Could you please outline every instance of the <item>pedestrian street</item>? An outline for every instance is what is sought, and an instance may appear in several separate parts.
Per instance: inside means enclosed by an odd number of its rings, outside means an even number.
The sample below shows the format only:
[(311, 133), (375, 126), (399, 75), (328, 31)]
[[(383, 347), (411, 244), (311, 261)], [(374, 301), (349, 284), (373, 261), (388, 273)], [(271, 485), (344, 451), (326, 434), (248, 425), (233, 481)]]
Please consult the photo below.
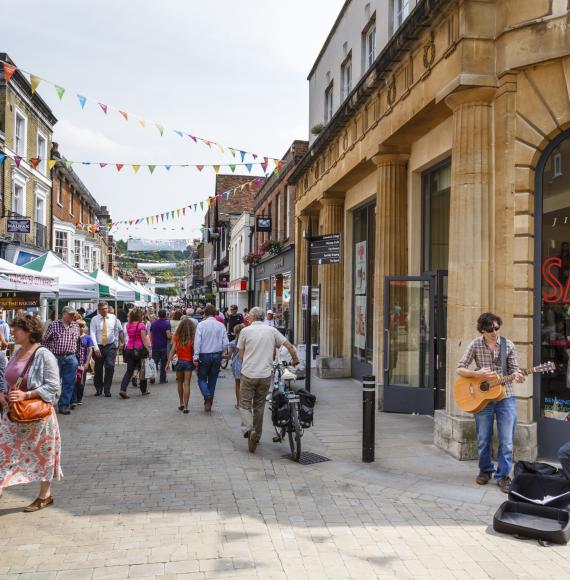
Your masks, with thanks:
[(314, 381), (313, 389), (318, 398), (314, 427), (303, 435), (303, 449), (328, 457), (332, 461), (303, 466), (283, 457), (288, 451), (288, 443), (272, 444), (268, 413), (260, 446), (252, 455), (240, 433), (238, 411), (234, 410), (233, 381), (228, 368), (218, 385), (212, 414), (206, 414), (193, 376), (189, 416), (179, 412), (172, 373), (168, 384), (151, 386), (151, 396), (143, 397), (133, 387), (129, 401), (117, 397), (124, 364), (117, 367), (112, 398), (95, 398), (93, 384), (88, 380), (84, 405), (60, 419), (63, 445), (62, 460), (64, 479), (53, 486), (54, 505), (30, 515), (20, 512), (35, 496), (34, 484), (8, 488), (0, 502), (0, 532), (9, 543), (0, 556), (0, 579), (167, 578), (176, 579), (237, 578), (283, 579), (458, 578), (570, 578), (570, 564), (565, 547), (541, 548), (535, 541), (523, 542), (492, 532), (492, 515), (504, 498), (495, 484), (483, 491), (471, 481), (475, 462), (458, 462), (431, 444), (433, 423), (430, 417), (381, 415), (377, 419), (375, 463), (361, 464), (361, 385), (353, 380)]

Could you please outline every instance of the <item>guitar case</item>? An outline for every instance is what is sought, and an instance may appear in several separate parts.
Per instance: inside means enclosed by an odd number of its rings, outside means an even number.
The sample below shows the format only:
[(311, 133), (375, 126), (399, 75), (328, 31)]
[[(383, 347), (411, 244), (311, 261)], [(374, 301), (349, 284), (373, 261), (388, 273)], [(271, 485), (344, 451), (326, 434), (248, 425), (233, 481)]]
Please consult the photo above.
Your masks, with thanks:
[(568, 511), (556, 508), (509, 500), (503, 503), (494, 515), (493, 528), (497, 532), (514, 535), (521, 539), (537, 539), (543, 546), (550, 543), (567, 544), (570, 539), (570, 515)]
[(547, 475), (528, 473), (521, 473), (514, 478), (508, 495), (510, 500), (519, 502), (530, 503), (563, 509), (567, 509), (570, 504), (570, 480), (556, 475)]

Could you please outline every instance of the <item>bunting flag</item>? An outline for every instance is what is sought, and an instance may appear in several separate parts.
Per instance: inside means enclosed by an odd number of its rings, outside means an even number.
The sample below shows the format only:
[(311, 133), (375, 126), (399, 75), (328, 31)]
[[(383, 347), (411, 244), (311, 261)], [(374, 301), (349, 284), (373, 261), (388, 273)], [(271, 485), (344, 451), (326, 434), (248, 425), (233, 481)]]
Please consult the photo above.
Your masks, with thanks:
[(5, 158), (6, 158), (6, 155), (0, 153), (0, 167), (1, 167), (3, 163)]
[(120, 172), (124, 165), (125, 164), (115, 164), (118, 172)]
[(140, 165), (132, 165), (133, 170), (135, 174), (138, 173), (139, 169), (140, 169)]
[(232, 195), (246, 187), (250, 189), (256, 186), (258, 187), (262, 185), (266, 178), (258, 177), (252, 180), (234, 188), (218, 194), (215, 196), (210, 196), (205, 200), (201, 200), (180, 208), (178, 208), (157, 214), (126, 220), (121, 220), (112, 222), (109, 227), (114, 228), (139, 225), (144, 222), (152, 224), (181, 218), (187, 215), (186, 210), (192, 210), (196, 213), (199, 205), (201, 210), (205, 209), (203, 204), (207, 202), (210, 207), (224, 198), (229, 199)]
[(7, 84), (10, 80), (16, 70), (15, 66), (5, 62), (3, 62), (3, 66), (4, 76), (6, 83)]
[(57, 162), (57, 160), (51, 159), (53, 160), (48, 160), (48, 169), (51, 171)]
[(41, 159), (38, 157), (34, 157), (29, 160), (34, 170), (37, 168), (40, 163)]
[(17, 155), (14, 157), (14, 161), (17, 167), (19, 168), (22, 160), (22, 157)]
[(156, 166), (154, 165), (148, 165), (148, 166), (149, 171), (152, 175), (154, 171)]
[[(9, 63), (4, 61), (0, 61), (3, 67), (5, 80), (8, 82), (16, 70), (29, 76), (32, 92), (35, 93), (40, 83), (47, 83), (53, 86), (60, 100), (63, 99), (66, 89), (58, 83), (45, 79)], [(195, 143), (200, 142), (210, 148), (215, 147), (223, 153), (227, 150), (235, 158), (236, 152), (239, 152), (243, 162), (246, 155), (252, 156), (254, 160), (259, 156), (255, 153), (249, 152), (245, 150), (228, 146), (212, 140), (199, 137), (189, 133), (186, 133)], [(102, 103), (98, 100), (94, 99), (99, 105), (104, 114), (107, 115), (110, 110), (117, 111), (128, 122), (133, 115), (125, 111), (116, 107)], [(165, 125), (157, 121), (153, 122), (162, 137), (166, 129)], [(78, 102), (83, 110), (87, 101), (87, 97), (77, 93)], [(146, 127), (147, 121), (142, 117), (137, 116), (138, 122), (143, 128)], [(184, 132), (179, 129), (173, 129), (176, 134), (182, 137)]]
[(34, 94), (36, 91), (42, 79), (32, 74), (30, 74), (30, 81), (32, 94)]

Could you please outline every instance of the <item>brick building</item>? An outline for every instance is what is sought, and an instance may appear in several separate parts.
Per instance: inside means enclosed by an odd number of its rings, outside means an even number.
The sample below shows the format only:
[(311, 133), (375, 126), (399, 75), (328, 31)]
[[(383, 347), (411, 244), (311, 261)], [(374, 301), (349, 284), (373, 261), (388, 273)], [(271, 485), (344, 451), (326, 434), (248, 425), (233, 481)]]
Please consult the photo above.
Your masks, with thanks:
[(254, 235), (254, 253), (259, 261), (252, 265), (252, 282), (254, 289), (253, 302), (266, 310), (272, 309), (281, 330), (286, 334), (292, 336), (294, 316), (293, 303), (294, 271), (295, 215), (295, 189), (289, 182), (289, 176), (308, 150), (308, 141), (295, 140), (282, 158), (283, 166), (282, 171), (269, 177), (256, 194), (254, 209), (256, 218), (263, 217), (270, 218), (268, 231), (256, 231)]
[(113, 276), (112, 242), (106, 228), (110, 216), (105, 206), (101, 207), (93, 197), (86, 186), (72, 168), (67, 166), (59, 150), (57, 142), (52, 145), (52, 159), (59, 159), (52, 170), (53, 186), (52, 190), (53, 240), (52, 248), (57, 255), (75, 268), (88, 272), (100, 268)]
[[(250, 176), (224, 175), (216, 175), (215, 194), (209, 204), (204, 223), (204, 295), (215, 301), (218, 306), (222, 307), (226, 305), (225, 295), (229, 280), (229, 245), (230, 231), (232, 226), (244, 212), (253, 213), (255, 195), (263, 180), (256, 183), (254, 177)], [(228, 198), (225, 192), (231, 192)]]
[[(53, 127), (57, 121), (50, 108), (37, 92), (33, 93), (29, 81), (17, 69), (6, 83), (3, 67), (0, 67), (0, 132), (5, 135), (4, 152), (7, 156), (0, 168), (0, 194), (3, 218), (0, 222), (0, 257), (18, 264), (23, 264), (43, 254), (50, 246), (50, 233), (48, 225), (51, 219), (51, 180), (48, 165), (48, 155), (50, 150)], [(30, 232), (7, 233), (8, 218), (27, 218), (30, 222)], [(0, 60), (13, 65), (13, 62), (7, 54), (0, 52)]]

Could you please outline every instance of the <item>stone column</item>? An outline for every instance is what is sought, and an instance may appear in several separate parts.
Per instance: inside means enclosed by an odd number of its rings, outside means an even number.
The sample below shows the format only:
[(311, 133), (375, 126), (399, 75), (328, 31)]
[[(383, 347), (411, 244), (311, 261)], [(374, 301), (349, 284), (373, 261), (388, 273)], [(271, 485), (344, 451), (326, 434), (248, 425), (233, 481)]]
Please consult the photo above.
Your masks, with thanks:
[(405, 154), (392, 153), (384, 153), (375, 156), (373, 159), (377, 166), (376, 227), (374, 281), (374, 318), (373, 367), (377, 382), (383, 384), (384, 295), (384, 276), (395, 275), (406, 275), (408, 271), (408, 242), (407, 225), (408, 219), (407, 210), (408, 188), (407, 163), (409, 156)]
[(453, 402), (452, 386), (456, 376), (455, 370), (457, 363), (470, 341), (477, 335), (476, 320), (482, 312), (492, 309), (494, 303), (493, 288), (494, 264), (492, 247), (494, 242), (493, 147), (492, 107), (496, 89), (486, 87), (462, 90), (447, 97), (446, 103), (453, 111), (453, 135), (449, 241), (447, 328), (446, 411), (436, 411), (435, 443), (461, 459), (477, 458), (473, 418), (460, 412)]
[[(343, 358), (344, 316), (344, 269), (342, 264), (314, 266), (318, 269), (318, 278), (320, 286), (320, 340), (319, 357), (317, 361), (317, 375), (322, 378), (331, 378), (347, 376), (349, 369), (347, 361)], [(318, 235), (323, 235), (335, 233), (343, 233), (344, 215), (344, 200), (337, 198), (324, 198), (320, 200), (322, 206), (319, 215)]]

